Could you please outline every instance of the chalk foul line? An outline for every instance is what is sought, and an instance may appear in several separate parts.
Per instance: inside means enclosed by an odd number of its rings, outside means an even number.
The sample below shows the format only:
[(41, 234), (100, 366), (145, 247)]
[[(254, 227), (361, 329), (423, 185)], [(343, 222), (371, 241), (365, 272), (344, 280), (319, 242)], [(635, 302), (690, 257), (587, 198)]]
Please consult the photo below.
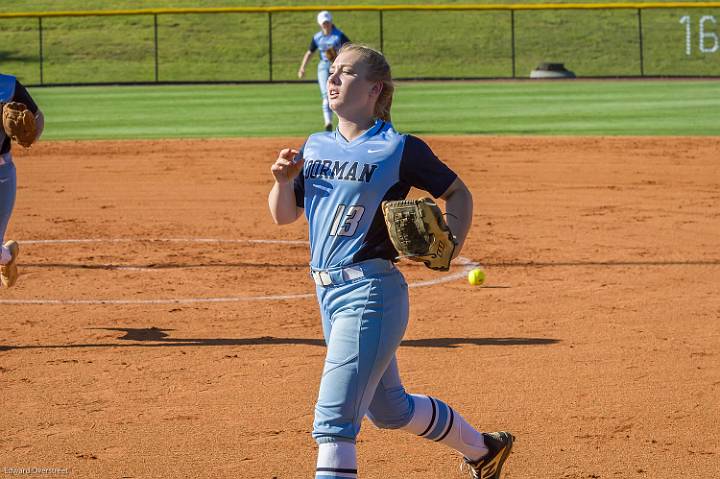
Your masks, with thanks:
[[(175, 298), (153, 299), (0, 299), (0, 304), (17, 305), (143, 305), (219, 303), (292, 300), (314, 298), (315, 293), (304, 294), (214, 297), (210, 298)], [(296, 240), (239, 239), (185, 238), (153, 238), (147, 239), (109, 238), (107, 239), (69, 239), (33, 240), (21, 241), (25, 245), (76, 244), (101, 243), (160, 242), (173, 243), (218, 243), (308, 245), (308, 241)], [(463, 257), (457, 257), (456, 264), (461, 270), (435, 279), (409, 283), (409, 288), (426, 287), (454, 281), (460, 278), (465, 278), (469, 270), (481, 265)], [(130, 270), (134, 267), (124, 267)], [(138, 267), (138, 271), (145, 270)]]

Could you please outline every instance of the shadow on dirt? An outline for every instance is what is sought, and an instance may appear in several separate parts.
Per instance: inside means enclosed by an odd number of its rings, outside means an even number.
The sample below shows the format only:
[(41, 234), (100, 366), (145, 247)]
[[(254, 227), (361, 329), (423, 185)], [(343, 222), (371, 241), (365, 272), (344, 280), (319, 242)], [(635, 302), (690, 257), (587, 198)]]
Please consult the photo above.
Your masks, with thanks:
[[(161, 329), (152, 327), (150, 328), (92, 328), (90, 329), (124, 332), (117, 340), (126, 342), (111, 343), (52, 345), (28, 345), (6, 346), (0, 345), (0, 351), (23, 349), (86, 348), (150, 347), (185, 346), (241, 346), (264, 345), (294, 345), (325, 346), (324, 340), (312, 338), (282, 338), (267, 336), (248, 338), (172, 338), (168, 333), (174, 329)], [(489, 346), (545, 345), (557, 343), (561, 340), (549, 338), (521, 338), (517, 337), (495, 338), (459, 338), (440, 338), (412, 339), (402, 341), (401, 347), (456, 348), (466, 345)]]
[[(303, 269), (308, 267), (307, 263), (291, 264), (286, 264), (259, 262), (220, 262), (198, 263), (154, 263), (132, 264), (99, 263), (95, 264), (89, 263), (38, 263), (23, 263), (23, 268), (72, 269), (110, 270), (121, 270), (152, 269), (162, 270), (168, 269), (203, 268), (264, 268), (285, 269), (290, 268)], [(659, 267), (688, 266), (713, 266), (720, 265), (720, 259), (698, 259), (694, 260), (642, 260), (636, 261), (632, 260), (624, 261), (619, 260), (599, 261), (535, 261), (480, 261), (484, 267), (508, 268), (534, 268), (571, 267), (636, 267), (655, 266)]]

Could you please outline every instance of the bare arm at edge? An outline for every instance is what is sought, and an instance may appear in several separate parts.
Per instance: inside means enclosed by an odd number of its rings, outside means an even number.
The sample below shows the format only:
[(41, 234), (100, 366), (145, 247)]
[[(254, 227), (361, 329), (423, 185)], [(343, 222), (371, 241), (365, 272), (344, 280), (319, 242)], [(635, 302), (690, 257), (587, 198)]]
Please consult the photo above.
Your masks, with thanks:
[(44, 130), (44, 116), (41, 110), (39, 109), (38, 109), (34, 116), (35, 116), (36, 128), (36, 134), (35, 141), (39, 140)]
[(275, 182), (268, 196), (268, 202), (271, 214), (275, 223), (279, 225), (288, 224), (297, 220), (303, 214), (303, 208), (297, 206), (295, 196), (293, 182), (295, 177), (302, 172), (302, 168), (304, 163), (304, 158), (293, 160), (299, 152), (294, 149), (286, 148), (281, 151), (276, 161), (271, 167), (271, 172), (275, 178)]
[(472, 222), (473, 212), (473, 200), (472, 195), (461, 179), (458, 176), (441, 197), (446, 203), (446, 220), (451, 231), (455, 237), (458, 244), (453, 254), (453, 260), (460, 254)]
[(301, 65), (298, 71), (298, 78), (302, 79), (304, 76), (305, 72), (305, 68), (309, 59), (313, 52), (309, 50), (305, 52), (305, 54), (301, 63)]

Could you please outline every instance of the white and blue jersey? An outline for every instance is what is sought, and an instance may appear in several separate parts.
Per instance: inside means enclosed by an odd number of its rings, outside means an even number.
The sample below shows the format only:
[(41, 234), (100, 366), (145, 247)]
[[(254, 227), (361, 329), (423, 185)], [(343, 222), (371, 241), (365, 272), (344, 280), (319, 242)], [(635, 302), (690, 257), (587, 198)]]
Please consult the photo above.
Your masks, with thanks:
[(0, 100), (4, 103), (11, 101), (15, 93), (17, 82), (16, 77), (9, 75), (0, 74)]
[(328, 49), (333, 48), (338, 51), (343, 44), (350, 42), (349, 38), (341, 31), (333, 25), (331, 32), (327, 36), (321, 30), (315, 34), (312, 39), (309, 48), (311, 53), (319, 49), (320, 57), (317, 69), (317, 80), (321, 94), (323, 115), (326, 127), (331, 129), (333, 113), (330, 108), (327, 93), (327, 83), (329, 76), (329, 70), (332, 62), (328, 59), (327, 54)]
[(389, 122), (378, 120), (371, 128), (353, 141), (347, 141), (338, 131), (317, 133), (310, 136), (300, 152), (305, 161), (303, 172), (295, 178), (294, 186), (297, 205), (304, 208), (309, 225), (311, 252), (311, 268), (324, 269), (344, 266), (373, 258), (395, 260), (397, 253), (389, 239), (381, 208), (382, 201), (404, 199), (413, 186), (426, 191), (437, 198), (442, 195), (456, 178), (456, 174), (440, 161), (423, 141), (413, 136), (398, 134)]
[[(404, 199), (413, 186), (426, 191), (436, 198), (442, 196), (458, 176), (434, 155), (430, 148), (419, 138), (397, 133), (389, 122), (377, 120), (373, 126), (353, 141), (348, 141), (337, 131), (312, 134), (299, 152), (305, 160), (303, 170), (294, 181), (296, 205), (304, 208), (309, 225), (311, 263), (322, 320), (323, 334), (328, 347), (315, 409), (313, 436), (318, 443), (355, 443), (363, 417), (368, 416), (377, 427), (400, 428), (408, 424), (414, 414), (415, 402), (403, 387), (395, 355), (407, 327), (409, 315), (408, 284), (393, 262), (397, 255), (388, 235), (381, 207), (382, 201)], [(320, 454), (315, 479), (357, 479), (357, 467), (351, 454), (346, 459), (330, 460)], [(451, 416), (441, 404), (438, 418), (424, 437), (441, 440), (453, 424)]]
[[(24, 86), (17, 80), (15, 76), (0, 74), (0, 102), (4, 103), (13, 102), (19, 102), (25, 104), (30, 111), (34, 114), (38, 112), (38, 107), (29, 94)], [(11, 145), (10, 138), (6, 136), (4, 130), (0, 128), (0, 136), (2, 144), (0, 148), (0, 154), (4, 154), (10, 151)]]
[[(11, 154), (11, 140), (0, 127), (0, 242), (2, 242), (14, 207), (17, 186), (16, 171)], [(20, 102), (25, 104), (32, 113), (37, 113), (38, 107), (22, 84), (14, 76), (0, 74), (0, 102), (4, 103), (13, 102)]]
[(313, 37), (310, 43), (309, 50), (310, 52), (314, 52), (319, 49), (321, 61), (329, 62), (329, 60), (326, 55), (327, 49), (334, 48), (337, 52), (343, 44), (350, 42), (349, 38), (340, 30), (333, 25), (331, 32), (327, 35), (324, 34), (322, 30), (316, 33)]

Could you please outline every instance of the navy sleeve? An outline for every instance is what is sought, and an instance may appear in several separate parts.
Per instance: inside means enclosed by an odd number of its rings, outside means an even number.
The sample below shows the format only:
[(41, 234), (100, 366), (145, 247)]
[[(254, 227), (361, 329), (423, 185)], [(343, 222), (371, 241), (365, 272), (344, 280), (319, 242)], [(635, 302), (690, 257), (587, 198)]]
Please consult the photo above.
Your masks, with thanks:
[[(302, 169), (299, 174), (295, 178), (293, 183), (296, 202), (296, 205), (299, 207), (304, 208), (305, 184), (304, 183), (304, 172)], [(304, 144), (295, 158), (295, 159), (302, 158), (304, 149)]]
[(343, 33), (341, 33), (340, 42), (340, 46), (344, 45), (345, 43), (349, 43), (351, 42), (349, 38)]
[(400, 166), (400, 180), (412, 186), (428, 192), (435, 198), (441, 197), (457, 177), (458, 175), (454, 172), (437, 157), (426, 143), (418, 138), (407, 134)]
[(16, 102), (20, 102), (26, 105), (29, 110), (34, 114), (36, 114), (38, 110), (38, 107), (24, 86), (20, 82), (16, 80), (15, 91), (12, 100)]
[(310, 44), (309, 48), (308, 48), (310, 52), (315, 52), (318, 48), (318, 46), (316, 42), (314, 37), (313, 37)]

